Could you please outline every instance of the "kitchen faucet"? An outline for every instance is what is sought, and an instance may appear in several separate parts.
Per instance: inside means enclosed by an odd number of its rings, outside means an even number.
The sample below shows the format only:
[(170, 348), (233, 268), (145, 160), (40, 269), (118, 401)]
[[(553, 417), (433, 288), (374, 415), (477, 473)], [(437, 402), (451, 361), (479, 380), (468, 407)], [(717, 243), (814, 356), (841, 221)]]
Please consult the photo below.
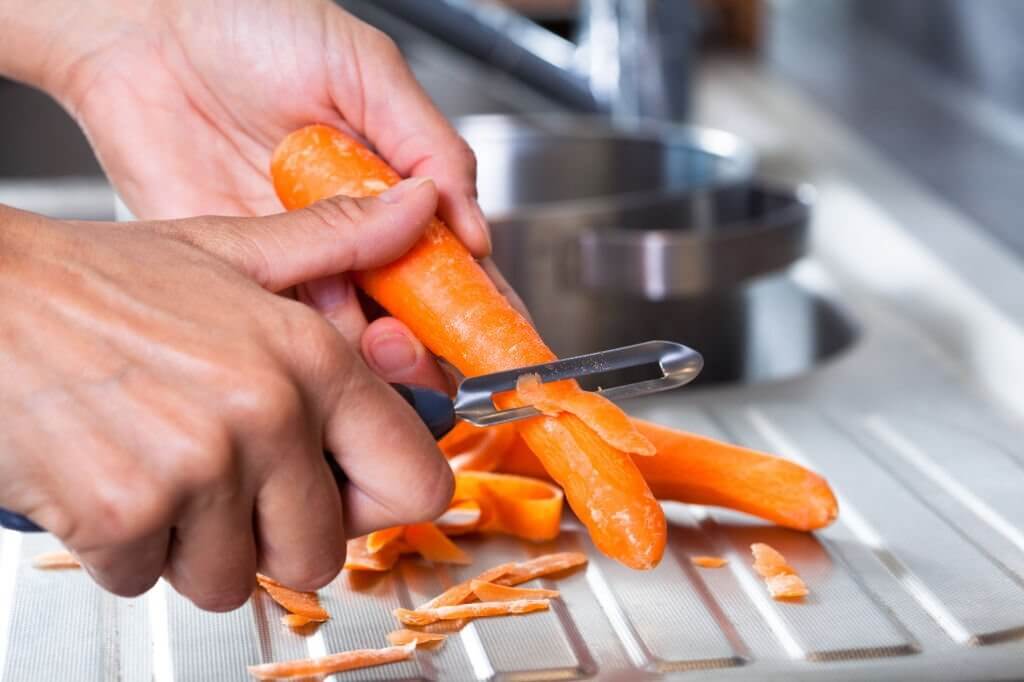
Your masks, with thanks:
[(378, 0), (373, 6), (396, 15), (446, 43), (473, 56), (539, 90), (572, 110), (606, 114), (619, 123), (642, 119), (681, 120), (688, 114), (692, 24), (695, 13), (690, 0), (580, 0), (576, 42), (567, 40), (493, 0)]

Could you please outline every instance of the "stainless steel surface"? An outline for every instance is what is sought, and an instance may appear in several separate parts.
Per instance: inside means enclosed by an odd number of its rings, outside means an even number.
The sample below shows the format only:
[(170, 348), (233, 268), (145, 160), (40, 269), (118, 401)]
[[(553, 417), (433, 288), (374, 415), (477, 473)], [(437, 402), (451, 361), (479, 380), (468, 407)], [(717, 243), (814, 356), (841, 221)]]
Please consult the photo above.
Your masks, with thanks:
[[(163, 585), (140, 599), (124, 600), (101, 593), (80, 573), (41, 573), (30, 568), (30, 556), (54, 547), (53, 539), (0, 533), (0, 680), (244, 680), (246, 664), (384, 643), (392, 607), (418, 603), (480, 567), (555, 549), (584, 549), (594, 558), (586, 570), (556, 583), (564, 598), (551, 613), (479, 622), (451, 639), (438, 655), (422, 653), (403, 665), (344, 675), (338, 679), (521, 680), (592, 678), (604, 680), (1018, 680), (1024, 676), (1024, 437), (1024, 267), (970, 218), (900, 169), (785, 85), (745, 64), (716, 63), (699, 89), (698, 119), (734, 130), (756, 143), (778, 181), (809, 180), (818, 190), (809, 259), (796, 266), (789, 283), (843, 300), (862, 330), (846, 354), (787, 381), (689, 390), (653, 397), (630, 407), (639, 416), (804, 460), (827, 476), (841, 496), (838, 523), (814, 536), (782, 530), (736, 514), (669, 503), (670, 551), (655, 571), (637, 574), (598, 556), (570, 518), (559, 541), (540, 547), (497, 538), (465, 542), (477, 565), (452, 571), (410, 561), (393, 574), (365, 579), (342, 576), (322, 593), (334, 618), (310, 638), (299, 637), (279, 626), (279, 609), (261, 594), (248, 606), (227, 616), (200, 613)], [(773, 603), (751, 570), (746, 545), (754, 539), (778, 546), (805, 576), (813, 593), (805, 605)], [(756, 334), (786, 340), (811, 317), (758, 319)], [(694, 568), (689, 555), (724, 554), (731, 563), (718, 571)], [(765, 283), (775, 291), (786, 288), (779, 280)]]
[(612, 401), (627, 400), (683, 386), (697, 377), (704, 365), (700, 353), (678, 343), (656, 340), (620, 348), (612, 349), (537, 365), (465, 379), (460, 383), (455, 400), (455, 411), (457, 415), (478, 426), (490, 426), (542, 414), (532, 406), (501, 410), (496, 409), (493, 399), (496, 394), (515, 390), (521, 377), (534, 374), (544, 383), (566, 379), (593, 380), (631, 370), (641, 370), (657, 365), (659, 376), (610, 386), (604, 382), (595, 391)]
[[(565, 251), (565, 283), (596, 296), (633, 297), (647, 302), (698, 296), (733, 289), (756, 277), (779, 271), (805, 255), (811, 191), (805, 187), (796, 192), (753, 186), (742, 186), (704, 192), (695, 192), (673, 199), (647, 203), (632, 210), (619, 212), (614, 225), (591, 225), (583, 227)], [(610, 223), (606, 218), (597, 223)]]

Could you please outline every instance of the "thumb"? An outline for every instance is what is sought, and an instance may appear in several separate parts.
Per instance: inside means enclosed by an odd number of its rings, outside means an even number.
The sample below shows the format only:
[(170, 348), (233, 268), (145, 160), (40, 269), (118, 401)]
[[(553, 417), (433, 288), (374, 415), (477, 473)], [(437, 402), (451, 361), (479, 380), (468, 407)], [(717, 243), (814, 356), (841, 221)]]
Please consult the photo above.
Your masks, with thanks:
[(353, 198), (338, 196), (326, 199), (299, 210), (257, 218), (201, 218), (164, 223), (163, 228), (174, 236), (226, 261), (268, 290), (276, 292), (304, 282), (344, 272), (364, 270), (385, 265), (400, 257), (417, 241), (434, 215), (437, 207), (437, 190), (430, 178), (409, 178), (375, 197)]

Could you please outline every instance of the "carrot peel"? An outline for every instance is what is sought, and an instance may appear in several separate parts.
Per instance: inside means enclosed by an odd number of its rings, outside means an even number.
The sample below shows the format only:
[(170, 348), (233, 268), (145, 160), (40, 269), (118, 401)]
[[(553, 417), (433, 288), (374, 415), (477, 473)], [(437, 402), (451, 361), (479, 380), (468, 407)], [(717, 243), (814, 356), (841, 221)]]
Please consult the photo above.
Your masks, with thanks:
[(540, 588), (522, 588), (506, 586), (488, 582), (474, 580), (471, 584), (473, 594), (482, 602), (511, 601), (526, 599), (550, 599), (559, 597), (559, 591)]
[(518, 614), (524, 614), (548, 609), (551, 601), (547, 599), (521, 599), (512, 601), (488, 602), (478, 602), (413, 610), (399, 608), (394, 610), (395, 617), (404, 625), (415, 626), (425, 626), (439, 621), (468, 619)]
[(326, 675), (403, 661), (411, 657), (415, 648), (415, 643), (404, 646), (396, 646), (373, 650), (358, 650), (333, 654), (320, 658), (298, 660), (249, 666), (248, 671), (256, 679), (264, 680), (301, 678), (317, 675)]
[(427, 560), (439, 563), (470, 564), (471, 558), (432, 523), (421, 523), (405, 526), (404, 540)]
[(304, 592), (291, 589), (269, 577), (261, 574), (257, 574), (257, 581), (260, 587), (264, 589), (274, 601), (291, 613), (307, 619), (311, 621), (322, 622), (329, 619), (329, 614), (320, 604), (318, 596), (313, 592)]

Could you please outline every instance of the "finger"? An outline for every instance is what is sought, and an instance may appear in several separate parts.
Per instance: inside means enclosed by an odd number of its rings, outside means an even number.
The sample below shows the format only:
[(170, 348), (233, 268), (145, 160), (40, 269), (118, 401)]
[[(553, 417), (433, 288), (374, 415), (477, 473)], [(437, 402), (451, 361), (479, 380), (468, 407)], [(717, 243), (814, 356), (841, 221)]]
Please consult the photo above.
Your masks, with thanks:
[(357, 348), (367, 326), (367, 320), (350, 279), (343, 274), (326, 277), (311, 281), (297, 287), (298, 299), (321, 313), (341, 334), (350, 345)]
[(481, 266), (487, 273), (499, 291), (509, 302), (514, 307), (532, 323), (532, 318), (524, 302), (518, 294), (507, 281), (497, 266), (491, 258), (485, 258), (480, 261)]
[(452, 474), (435, 441), (411, 407), (390, 387), (375, 377), (365, 365), (356, 361), (344, 381), (337, 379), (334, 384), (345, 388), (337, 397), (325, 426), (325, 439), (350, 484), (375, 505), (350, 504), (361, 497), (346, 492), (347, 512), (354, 515), (348, 524), (359, 528), (378, 527), (430, 520), (443, 513), (450, 501), (453, 488)]
[(402, 383), (433, 388), (447, 392), (450, 388), (447, 378), (431, 354), (403, 323), (392, 317), (384, 317), (376, 320), (367, 327), (361, 338), (361, 347), (363, 356), (372, 370), (383, 380), (390, 383)]
[(160, 531), (149, 536), (114, 547), (105, 547), (80, 551), (77, 555), (84, 568), (99, 585), (108, 591), (123, 597), (134, 597), (146, 592), (157, 582), (163, 572), (168, 554), (169, 540), (169, 531)]
[(359, 198), (335, 197), (318, 202), (305, 209), (259, 218), (226, 218), (208, 217), (152, 224), (154, 229), (191, 244), (223, 259), (270, 291), (278, 291), (307, 281), (354, 270), (363, 270), (387, 264), (404, 254), (419, 238), (435, 212), (437, 204), (437, 189), (428, 178), (411, 178), (374, 197)]
[(293, 588), (313, 591), (327, 585), (342, 569), (345, 558), (345, 533), (341, 499), (337, 484), (318, 445), (316, 450), (277, 454), (280, 460), (258, 494), (256, 504), (256, 520), (260, 571)]
[(351, 43), (374, 58), (357, 61), (355, 78), (345, 72), (352, 66), (339, 64), (333, 72), (346, 79), (367, 84), (360, 97), (351, 97), (350, 88), (336, 87), (335, 105), (345, 119), (373, 144), (383, 157), (403, 176), (422, 176), (434, 178), (439, 192), (438, 214), (476, 257), (484, 257), (491, 252), (490, 231), (476, 198), (476, 161), (473, 152), (434, 104), (418, 82), (391, 38), (364, 24), (358, 24)]
[(204, 610), (220, 612), (234, 610), (246, 602), (254, 589), (257, 560), (253, 528), (253, 499), (239, 499), (240, 492), (235, 490), (192, 502), (175, 527), (170, 547), (165, 577), (177, 591)]

